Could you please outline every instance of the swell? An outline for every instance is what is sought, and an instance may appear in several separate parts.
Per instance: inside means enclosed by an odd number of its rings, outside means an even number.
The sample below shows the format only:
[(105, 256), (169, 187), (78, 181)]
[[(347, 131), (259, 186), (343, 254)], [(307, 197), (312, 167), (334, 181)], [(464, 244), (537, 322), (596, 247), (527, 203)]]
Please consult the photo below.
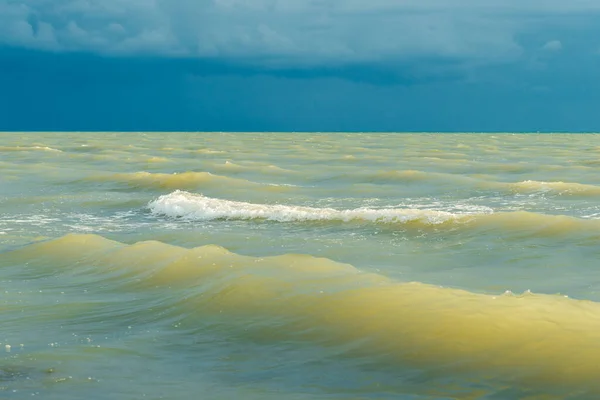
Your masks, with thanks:
[(336, 173), (331, 173), (329, 168), (327, 171), (330, 172), (325, 176), (316, 175), (311, 180), (318, 183), (329, 182), (357, 184), (370, 184), (383, 185), (406, 184), (421, 184), (425, 183), (440, 184), (456, 184), (468, 186), (473, 186), (478, 183), (478, 179), (466, 175), (409, 169), (405, 170), (384, 170), (364, 172), (351, 169), (344, 168)]
[(46, 146), (0, 146), (0, 152), (11, 152), (34, 151), (43, 151), (58, 152), (62, 152), (61, 150), (53, 148)]
[(345, 174), (327, 178), (327, 181), (343, 181), (357, 183), (392, 184), (416, 184), (427, 183), (451, 185), (460, 185), (477, 189), (492, 190), (498, 190), (510, 193), (528, 194), (533, 193), (541, 193), (566, 196), (600, 196), (600, 186), (574, 182), (527, 180), (516, 182), (502, 182), (493, 180), (491, 176), (483, 175), (470, 175), (414, 170), (390, 170), (370, 173), (356, 174)]
[(272, 184), (266, 184), (220, 175), (213, 174), (209, 172), (193, 172), (191, 171), (179, 173), (153, 173), (142, 171), (144, 172), (122, 173), (86, 178), (87, 181), (125, 184), (129, 187), (135, 189), (195, 189), (205, 187), (211, 187), (248, 188), (259, 189), (269, 191), (283, 191), (290, 187)]
[(521, 385), (566, 388), (599, 395), (600, 345), (600, 303), (562, 297), (527, 293), (520, 296), (510, 294), (490, 295), (417, 283), (400, 283), (378, 274), (363, 273), (353, 266), (322, 258), (292, 254), (260, 258), (237, 255), (215, 245), (186, 249), (157, 242), (144, 242), (128, 245), (92, 235), (69, 235), (59, 239), (33, 244), (1, 256), (2, 263), (19, 264), (37, 274), (46, 267), (55, 273), (67, 270), (74, 274), (91, 276), (95, 280), (108, 279), (116, 290), (136, 292), (163, 290), (175, 300), (165, 318), (181, 317), (187, 328), (193, 331), (195, 325), (201, 325), (207, 316), (222, 316), (230, 326), (255, 331), (267, 341), (291, 338), (331, 345), (353, 344), (359, 353), (379, 356), (422, 368), (451, 373), (481, 374)]
[(251, 172), (254, 173), (259, 173), (267, 175), (295, 174), (294, 171), (271, 164), (264, 164), (255, 162), (253, 163), (247, 162), (243, 164), (238, 164), (230, 161), (226, 161), (223, 163), (213, 163), (210, 168), (218, 172), (222, 172), (230, 174), (239, 174)]
[(277, 204), (260, 204), (219, 199), (182, 191), (177, 191), (161, 196), (147, 205), (153, 215), (196, 221), (219, 220), (248, 220), (282, 222), (364, 223), (375, 224), (382, 226), (414, 226), (418, 228), (481, 229), (493, 229), (508, 232), (528, 232), (540, 235), (556, 235), (576, 233), (592, 233), (600, 230), (600, 220), (584, 219), (561, 215), (549, 215), (523, 211), (494, 213), (490, 208), (488, 212), (452, 212), (426, 209), (394, 208), (377, 209), (369, 208), (341, 209), (309, 207)]
[(391, 170), (387, 171), (380, 171), (375, 173), (367, 174), (362, 177), (358, 176), (361, 181), (372, 183), (413, 183), (436, 182), (451, 182), (465, 184), (472, 184), (478, 180), (475, 179), (468, 176), (455, 174), (435, 172), (428, 172), (417, 170)]
[(563, 195), (597, 196), (600, 195), (600, 186), (571, 182), (553, 181), (549, 182), (529, 180), (520, 182), (504, 185), (514, 192), (523, 193), (541, 192), (552, 193)]

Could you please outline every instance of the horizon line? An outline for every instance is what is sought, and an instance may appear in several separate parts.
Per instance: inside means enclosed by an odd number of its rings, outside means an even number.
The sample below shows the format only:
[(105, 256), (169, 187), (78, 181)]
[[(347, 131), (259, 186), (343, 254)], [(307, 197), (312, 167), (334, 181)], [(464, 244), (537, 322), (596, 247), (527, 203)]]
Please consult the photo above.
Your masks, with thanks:
[(591, 131), (577, 130), (573, 131), (563, 130), (511, 131), (504, 130), (466, 131), (455, 130), (447, 131), (438, 131), (434, 130), (428, 131), (390, 131), (386, 130), (362, 131), (352, 131), (330, 130), (319, 131), (297, 130), (299, 131), (285, 130), (280, 131), (268, 130), (262, 131), (250, 130), (246, 131), (242, 130), (209, 130), (205, 131), (199, 130), (175, 130), (171, 131), (163, 130), (0, 130), (0, 133), (288, 133), (311, 134), (360, 133), (383, 134), (387, 133), (406, 134), (464, 134), (468, 133), (479, 134), (567, 134), (599, 134), (600, 131)]

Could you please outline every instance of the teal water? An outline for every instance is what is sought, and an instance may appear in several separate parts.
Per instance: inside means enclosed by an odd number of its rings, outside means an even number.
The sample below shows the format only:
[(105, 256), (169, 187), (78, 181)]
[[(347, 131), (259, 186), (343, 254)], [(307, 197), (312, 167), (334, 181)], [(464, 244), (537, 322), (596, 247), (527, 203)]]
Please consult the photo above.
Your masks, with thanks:
[(0, 327), (0, 398), (40, 396), (50, 399), (117, 398), (382, 399), (577, 399), (598, 397), (600, 305), (598, 262), (600, 231), (600, 135), (480, 134), (86, 133), (0, 133)]

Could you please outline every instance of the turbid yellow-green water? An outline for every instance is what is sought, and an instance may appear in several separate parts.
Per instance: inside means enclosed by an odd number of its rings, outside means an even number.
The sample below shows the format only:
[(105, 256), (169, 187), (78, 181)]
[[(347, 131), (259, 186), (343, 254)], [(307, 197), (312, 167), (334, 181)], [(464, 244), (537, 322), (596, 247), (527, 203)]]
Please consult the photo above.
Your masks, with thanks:
[(600, 399), (600, 135), (173, 133), (0, 133), (0, 398), (99, 399)]

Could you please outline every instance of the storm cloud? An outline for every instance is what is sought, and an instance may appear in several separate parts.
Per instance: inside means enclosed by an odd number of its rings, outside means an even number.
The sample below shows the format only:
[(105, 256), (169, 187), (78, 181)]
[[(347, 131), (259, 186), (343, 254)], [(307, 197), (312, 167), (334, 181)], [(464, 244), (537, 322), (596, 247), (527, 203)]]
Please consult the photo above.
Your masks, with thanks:
[[(109, 55), (147, 55), (171, 57), (193, 57), (230, 60), (273, 68), (293, 68), (404, 61), (413, 58), (450, 58), (478, 64), (506, 62), (522, 56), (525, 50), (518, 39), (519, 35), (559, 25), (590, 23), (590, 13), (600, 13), (600, 2), (577, 0), (571, 2), (494, 0), (484, 2), (472, 0), (441, 1), (349, 0), (32, 0), (17, 1), (5, 0), (0, 3), (0, 41), (8, 45), (55, 51), (83, 51)], [(548, 36), (543, 43), (557, 39)]]
[[(402, 0), (105, 0), (0, 0), (0, 128), (105, 129), (155, 129), (347, 130), (353, 127), (362, 130), (427, 130), (586, 129), (600, 127), (600, 119), (590, 114), (590, 101), (595, 101), (600, 54), (600, 2), (587, 0), (558, 1), (552, 0)], [(23, 115), (39, 115), (34, 123), (23, 124)]]

